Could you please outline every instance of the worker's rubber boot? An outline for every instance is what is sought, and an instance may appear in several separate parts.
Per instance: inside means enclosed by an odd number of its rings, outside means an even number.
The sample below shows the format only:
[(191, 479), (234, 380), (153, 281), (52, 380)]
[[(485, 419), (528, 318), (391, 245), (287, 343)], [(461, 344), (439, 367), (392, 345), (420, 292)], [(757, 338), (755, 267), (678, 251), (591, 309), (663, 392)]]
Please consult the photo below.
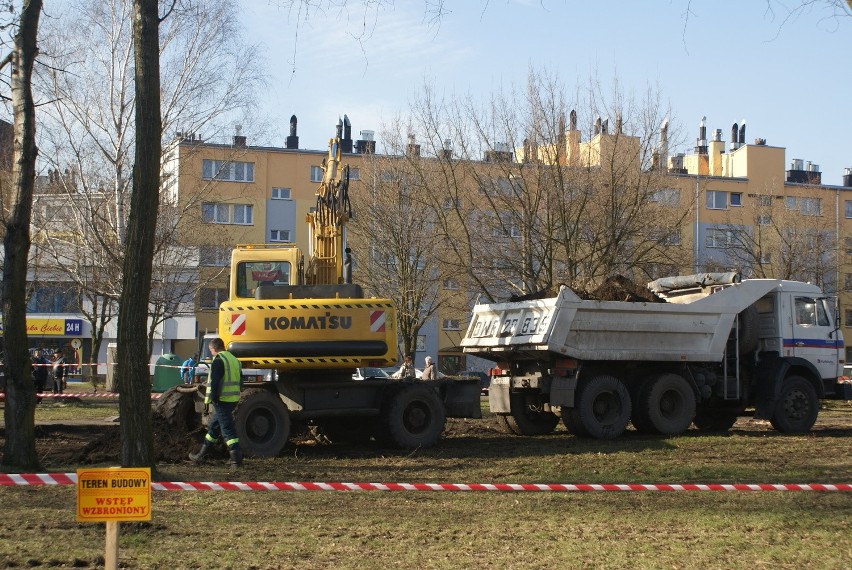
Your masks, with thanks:
[(238, 447), (234, 447), (229, 450), (230, 458), (230, 462), (229, 462), (232, 467), (243, 467), (243, 455), (241, 449)]
[(189, 459), (196, 463), (200, 463), (203, 462), (211, 446), (209, 442), (205, 441), (199, 451), (194, 453), (189, 453)]

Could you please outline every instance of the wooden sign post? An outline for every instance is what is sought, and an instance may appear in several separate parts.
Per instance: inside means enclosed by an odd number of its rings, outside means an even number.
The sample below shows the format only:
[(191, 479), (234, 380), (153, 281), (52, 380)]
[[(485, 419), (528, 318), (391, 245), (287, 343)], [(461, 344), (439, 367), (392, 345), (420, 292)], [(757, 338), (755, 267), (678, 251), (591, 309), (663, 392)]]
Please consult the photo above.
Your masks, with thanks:
[(77, 520), (81, 522), (106, 522), (105, 551), (105, 567), (109, 570), (118, 569), (118, 538), (120, 521), (151, 521), (151, 479), (150, 468), (93, 468), (77, 470)]

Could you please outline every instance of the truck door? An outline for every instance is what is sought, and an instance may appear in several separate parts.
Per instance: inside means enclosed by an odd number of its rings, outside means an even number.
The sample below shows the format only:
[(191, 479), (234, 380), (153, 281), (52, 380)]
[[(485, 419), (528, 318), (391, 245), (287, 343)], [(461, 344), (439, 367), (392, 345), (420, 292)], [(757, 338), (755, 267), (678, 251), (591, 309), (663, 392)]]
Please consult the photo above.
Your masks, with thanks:
[(839, 367), (839, 354), (843, 347), (843, 342), (833, 320), (829, 299), (802, 296), (798, 296), (794, 298), (793, 311), (793, 338), (785, 344), (785, 348), (792, 349), (792, 355), (809, 360), (819, 371), (822, 378), (835, 378), (840, 374)]

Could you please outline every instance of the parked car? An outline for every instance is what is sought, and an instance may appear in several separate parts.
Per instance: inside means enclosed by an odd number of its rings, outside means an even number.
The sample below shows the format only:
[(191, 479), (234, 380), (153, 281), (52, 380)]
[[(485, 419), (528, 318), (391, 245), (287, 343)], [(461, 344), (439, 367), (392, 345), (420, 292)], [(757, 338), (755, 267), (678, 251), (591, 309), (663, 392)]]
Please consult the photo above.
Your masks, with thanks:
[(490, 382), (490, 378), (488, 374), (482, 371), (474, 371), (470, 370), (460, 372), (456, 375), (460, 378), (475, 378), (479, 379), (481, 391), (482, 395), (487, 395), (489, 392)]
[(384, 369), (376, 367), (365, 367), (363, 368), (357, 368), (355, 372), (352, 377), (355, 380), (362, 380), (370, 378), (388, 378), (391, 376)]
[[(422, 375), (422, 369), (416, 368), (415, 369), (415, 378), (420, 379)], [(442, 379), (446, 377), (447, 375), (439, 371), (438, 370), (437, 375), (438, 379)]]

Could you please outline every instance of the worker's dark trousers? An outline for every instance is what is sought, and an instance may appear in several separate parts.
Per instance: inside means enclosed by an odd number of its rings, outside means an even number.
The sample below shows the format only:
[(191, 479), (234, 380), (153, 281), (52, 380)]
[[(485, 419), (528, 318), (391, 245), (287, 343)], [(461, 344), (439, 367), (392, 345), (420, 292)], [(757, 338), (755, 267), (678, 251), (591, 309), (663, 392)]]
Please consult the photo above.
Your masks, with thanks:
[(207, 441), (216, 442), (221, 435), (229, 448), (238, 447), (239, 439), (235, 427), (233, 417), (233, 413), (237, 403), (235, 402), (220, 402), (212, 404), (214, 409), (214, 414), (208, 425)]

